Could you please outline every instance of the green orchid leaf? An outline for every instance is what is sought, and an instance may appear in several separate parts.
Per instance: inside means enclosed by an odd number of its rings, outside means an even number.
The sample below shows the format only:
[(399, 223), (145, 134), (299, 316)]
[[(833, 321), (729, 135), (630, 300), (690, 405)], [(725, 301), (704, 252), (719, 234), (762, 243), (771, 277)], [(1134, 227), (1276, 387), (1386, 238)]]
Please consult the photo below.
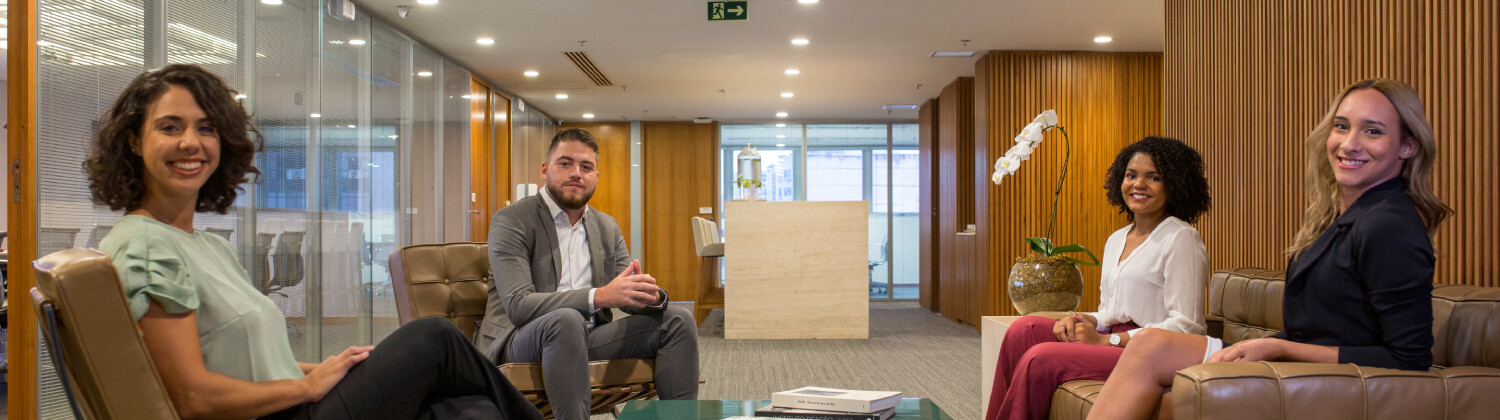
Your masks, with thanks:
[(1093, 253), (1084, 247), (1076, 244), (1072, 244), (1054, 248), (1053, 250), (1055, 254), (1066, 253), (1074, 253), (1081, 252), (1087, 255), (1093, 262), (1087, 262), (1078, 260), (1068, 257), (1063, 257), (1081, 265), (1094, 266), (1100, 266), (1099, 260)]
[(1048, 257), (1054, 256), (1055, 252), (1050, 240), (1046, 238), (1035, 237), (1025, 238), (1025, 241), (1033, 251)]

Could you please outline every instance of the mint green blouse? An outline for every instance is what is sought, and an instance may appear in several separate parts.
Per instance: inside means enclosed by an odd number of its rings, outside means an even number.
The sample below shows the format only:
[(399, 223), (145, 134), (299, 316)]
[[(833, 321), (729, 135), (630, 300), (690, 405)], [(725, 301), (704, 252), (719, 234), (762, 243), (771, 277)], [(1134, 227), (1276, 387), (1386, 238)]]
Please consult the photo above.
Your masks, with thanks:
[(151, 301), (156, 301), (169, 315), (196, 311), (198, 335), (204, 364), (208, 370), (247, 381), (260, 382), (304, 377), (291, 351), (284, 315), (271, 300), (254, 288), (249, 275), (239, 262), (231, 244), (220, 236), (203, 231), (187, 232), (144, 216), (128, 215), (122, 217), (99, 245), (100, 250), (111, 257), (121, 276), (127, 301), (136, 320), (143, 318)]

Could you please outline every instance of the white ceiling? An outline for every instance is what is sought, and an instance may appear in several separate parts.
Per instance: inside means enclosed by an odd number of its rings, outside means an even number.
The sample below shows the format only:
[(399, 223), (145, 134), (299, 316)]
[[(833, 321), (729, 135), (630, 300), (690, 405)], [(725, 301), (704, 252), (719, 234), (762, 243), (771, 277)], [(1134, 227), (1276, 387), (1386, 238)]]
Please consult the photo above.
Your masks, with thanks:
[[(436, 5), (421, 5), (415, 0), (360, 0), (361, 4), (469, 66), (553, 117), (578, 121), (585, 112), (596, 114), (598, 120), (684, 120), (702, 116), (730, 122), (777, 120), (774, 113), (787, 112), (794, 121), (909, 121), (917, 119), (916, 110), (883, 111), (887, 104), (920, 104), (958, 76), (973, 76), (973, 62), (988, 49), (1126, 51), (1162, 51), (1164, 42), (1164, 0), (827, 0), (803, 5), (794, 0), (749, 0), (748, 21), (707, 22), (707, 0), (440, 0)], [(616, 87), (596, 87), (563, 55), (564, 51), (585, 51)], [(978, 53), (972, 58), (931, 58), (930, 53), (941, 50), (972, 50)], [(397, 5), (411, 5), (408, 18), (397, 17)], [(788, 41), (801, 36), (811, 40), (808, 46), (794, 46)], [(474, 41), (482, 36), (495, 39), (495, 45), (481, 46)], [(1113, 43), (1095, 44), (1096, 35), (1112, 35)], [(525, 70), (540, 71), (539, 78), (522, 77)], [(788, 67), (802, 70), (796, 77), (783, 74)], [(794, 92), (795, 98), (783, 99), (780, 92)], [(568, 93), (569, 100), (555, 99), (557, 93)]]

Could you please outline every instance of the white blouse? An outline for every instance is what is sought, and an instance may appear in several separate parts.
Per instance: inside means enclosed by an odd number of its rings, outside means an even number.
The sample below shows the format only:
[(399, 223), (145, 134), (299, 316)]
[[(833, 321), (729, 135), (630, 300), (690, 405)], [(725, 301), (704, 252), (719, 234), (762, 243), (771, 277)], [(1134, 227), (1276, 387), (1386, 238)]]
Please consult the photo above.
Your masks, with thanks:
[(1197, 335), (1206, 334), (1204, 299), (1206, 283), (1210, 275), (1205, 245), (1196, 229), (1178, 218), (1167, 216), (1136, 249), (1122, 261), (1121, 257), (1130, 225), (1116, 231), (1107, 240), (1103, 255), (1099, 312), (1089, 313), (1098, 319), (1101, 332), (1107, 332), (1110, 326), (1132, 321), (1143, 328), (1156, 328)]

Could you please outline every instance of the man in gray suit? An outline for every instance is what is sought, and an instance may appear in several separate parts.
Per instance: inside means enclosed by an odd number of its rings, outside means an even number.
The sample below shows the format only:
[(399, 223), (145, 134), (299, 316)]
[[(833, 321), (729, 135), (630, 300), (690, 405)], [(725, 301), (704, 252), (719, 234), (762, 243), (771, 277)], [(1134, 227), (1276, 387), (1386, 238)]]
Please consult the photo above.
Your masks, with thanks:
[[(598, 146), (590, 132), (577, 128), (561, 129), (553, 138), (541, 170), (546, 185), (541, 194), (523, 199), (494, 213), (489, 233), (489, 256), (493, 278), (489, 286), (487, 312), (475, 341), (479, 350), (497, 363), (514, 362), (541, 363), (545, 388), (557, 419), (586, 419), (589, 415), (590, 396), (587, 361), (625, 358), (655, 358), (655, 381), (662, 399), (697, 399), (699, 370), (696, 324), (690, 311), (667, 305), (667, 295), (651, 276), (641, 272), (639, 261), (632, 260), (615, 219), (586, 205), (598, 183)], [(630, 315), (615, 320), (608, 308), (617, 308)]]

